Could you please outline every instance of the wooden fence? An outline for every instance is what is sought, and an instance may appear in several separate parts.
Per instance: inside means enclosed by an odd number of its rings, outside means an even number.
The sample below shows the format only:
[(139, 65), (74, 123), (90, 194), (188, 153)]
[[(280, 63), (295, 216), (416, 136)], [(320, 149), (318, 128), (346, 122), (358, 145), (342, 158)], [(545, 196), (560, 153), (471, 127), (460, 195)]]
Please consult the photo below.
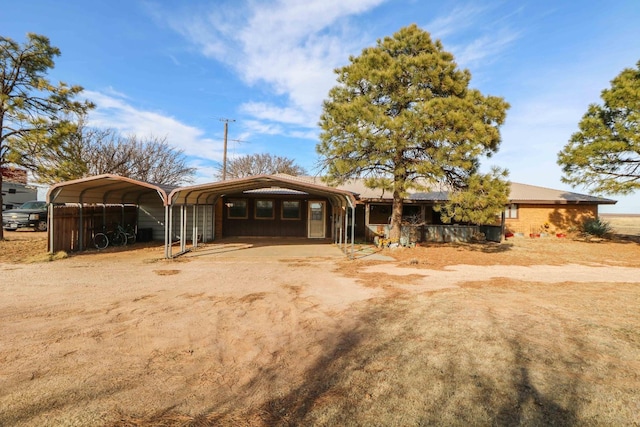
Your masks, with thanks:
[[(137, 207), (132, 205), (110, 205), (70, 206), (54, 206), (53, 220), (48, 232), (53, 233), (53, 248), (51, 248), (51, 239), (49, 239), (49, 252), (55, 252), (62, 251), (75, 252), (81, 249), (93, 248), (92, 240), (95, 233), (114, 229), (115, 224), (125, 225), (130, 224), (135, 226), (137, 222)], [(82, 246), (80, 241), (82, 235)]]

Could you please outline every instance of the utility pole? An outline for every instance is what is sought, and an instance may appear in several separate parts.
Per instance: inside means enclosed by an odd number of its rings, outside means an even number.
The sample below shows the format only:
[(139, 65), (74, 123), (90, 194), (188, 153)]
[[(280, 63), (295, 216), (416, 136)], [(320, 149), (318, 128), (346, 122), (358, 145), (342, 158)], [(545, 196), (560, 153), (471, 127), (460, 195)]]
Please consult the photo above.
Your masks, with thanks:
[(224, 142), (223, 157), (223, 161), (222, 180), (224, 181), (226, 180), (227, 164), (227, 147), (228, 127), (228, 123), (231, 122), (235, 122), (235, 119), (233, 119), (221, 118), (220, 121), (224, 122)]

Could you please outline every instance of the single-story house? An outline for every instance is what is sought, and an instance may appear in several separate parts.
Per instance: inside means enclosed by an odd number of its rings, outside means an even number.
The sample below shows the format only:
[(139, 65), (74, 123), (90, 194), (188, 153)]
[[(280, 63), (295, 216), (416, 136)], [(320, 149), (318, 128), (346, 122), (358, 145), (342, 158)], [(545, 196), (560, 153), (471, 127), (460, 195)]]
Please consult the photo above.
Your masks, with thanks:
[[(52, 186), (47, 195), (50, 206), (49, 250), (83, 250), (90, 246), (93, 234), (108, 228), (114, 223), (135, 225), (139, 233), (155, 240), (165, 240), (165, 257), (174, 257), (173, 246), (179, 245), (178, 253), (186, 252), (188, 241), (195, 247), (200, 242), (208, 242), (224, 237), (291, 237), (332, 240), (346, 250), (355, 240), (372, 241), (388, 231), (392, 200), (388, 192), (366, 188), (359, 179), (338, 187), (330, 187), (316, 177), (296, 177), (288, 175), (262, 175), (183, 187), (161, 186), (108, 174), (60, 183)], [(510, 203), (505, 207), (504, 228), (498, 219), (500, 240), (503, 231), (523, 235), (538, 232), (560, 233), (569, 231), (587, 218), (597, 218), (599, 204), (615, 204), (613, 200), (521, 184), (511, 183)], [(403, 215), (409, 222), (424, 224), (429, 228), (422, 238), (439, 234), (445, 237), (451, 226), (442, 224), (433, 206), (446, 200), (447, 192), (413, 192), (405, 199)]]

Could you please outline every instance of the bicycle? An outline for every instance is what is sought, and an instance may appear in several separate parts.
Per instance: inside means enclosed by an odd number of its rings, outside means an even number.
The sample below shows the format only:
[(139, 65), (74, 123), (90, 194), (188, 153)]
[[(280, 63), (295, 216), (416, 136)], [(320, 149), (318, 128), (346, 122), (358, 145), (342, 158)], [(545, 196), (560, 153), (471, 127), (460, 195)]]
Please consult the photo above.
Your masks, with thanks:
[(135, 243), (136, 237), (135, 233), (129, 224), (126, 229), (116, 223), (115, 229), (110, 231), (105, 231), (95, 234), (93, 238), (94, 246), (98, 249), (106, 249), (110, 244), (113, 246), (122, 246), (128, 243)]
[(118, 224), (117, 225), (117, 230), (120, 232), (124, 233), (125, 237), (125, 244), (132, 244), (136, 242), (136, 233), (133, 227), (129, 224), (124, 228)]

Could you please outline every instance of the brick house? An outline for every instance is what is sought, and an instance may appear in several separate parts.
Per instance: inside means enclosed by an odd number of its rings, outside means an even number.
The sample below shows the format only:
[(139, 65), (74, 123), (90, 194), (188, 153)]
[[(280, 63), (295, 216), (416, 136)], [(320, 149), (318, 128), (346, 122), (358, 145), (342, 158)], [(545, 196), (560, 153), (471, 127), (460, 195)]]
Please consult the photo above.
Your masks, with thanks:
[[(295, 177), (287, 175), (261, 175), (178, 188), (167, 188), (114, 175), (103, 175), (56, 184), (50, 189), (46, 199), (50, 204), (50, 250), (81, 250), (91, 245), (92, 233), (114, 222), (132, 224), (139, 230), (145, 228), (152, 239), (165, 241), (165, 256), (173, 257), (173, 241), (180, 239), (179, 253), (186, 251), (188, 239), (195, 247), (199, 241), (206, 242), (228, 237), (281, 237), (331, 240), (352, 250), (354, 241), (372, 241), (388, 232), (393, 196), (387, 191), (366, 188), (362, 180), (355, 180), (336, 188), (328, 186), (317, 177)], [(488, 240), (501, 241), (503, 231), (524, 236), (533, 233), (566, 233), (579, 226), (586, 218), (597, 218), (599, 205), (617, 203), (613, 200), (512, 182), (509, 202), (504, 211), (504, 230), (499, 217), (494, 225), (443, 224), (435, 206), (447, 200), (447, 192), (439, 191), (410, 193), (404, 200), (403, 216), (408, 222), (420, 225), (421, 238), (427, 241), (463, 241), (483, 232)], [(86, 207), (74, 213), (63, 211), (65, 203)]]
[(580, 226), (586, 219), (598, 218), (598, 205), (611, 205), (617, 202), (614, 200), (576, 193), (517, 183), (511, 183), (510, 203), (505, 210), (505, 221), (506, 231), (519, 235), (526, 235), (540, 233), (554, 234), (570, 232)]

